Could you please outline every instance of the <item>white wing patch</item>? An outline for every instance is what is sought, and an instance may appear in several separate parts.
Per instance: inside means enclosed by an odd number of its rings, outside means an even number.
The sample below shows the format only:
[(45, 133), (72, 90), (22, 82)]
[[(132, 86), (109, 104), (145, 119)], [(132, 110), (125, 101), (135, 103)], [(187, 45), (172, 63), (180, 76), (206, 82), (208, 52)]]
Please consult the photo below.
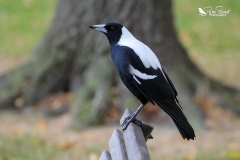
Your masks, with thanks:
[(136, 78), (136, 76), (144, 80), (153, 79), (157, 77), (157, 75), (148, 75), (139, 71), (132, 67), (134, 66), (130, 65), (129, 68), (129, 73), (133, 75), (134, 80), (138, 81), (136, 82), (140, 84), (142, 83)]
[(134, 51), (139, 57), (146, 68), (150, 68), (151, 67), (155, 69), (156, 69), (160, 68), (161, 70), (161, 65), (158, 59), (151, 49), (146, 45), (138, 40), (124, 27), (122, 29), (122, 35), (117, 45), (122, 46), (130, 47), (130, 48), (134, 50)]

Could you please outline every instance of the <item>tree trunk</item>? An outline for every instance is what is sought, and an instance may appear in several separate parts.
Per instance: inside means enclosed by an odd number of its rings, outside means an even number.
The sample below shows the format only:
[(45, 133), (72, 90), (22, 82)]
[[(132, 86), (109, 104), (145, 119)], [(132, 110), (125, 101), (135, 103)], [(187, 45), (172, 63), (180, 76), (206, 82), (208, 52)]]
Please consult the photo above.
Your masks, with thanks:
[(202, 115), (195, 101), (195, 95), (204, 90), (204, 94), (220, 97), (219, 103), (226, 104), (235, 111), (239, 111), (239, 91), (233, 89), (225, 86), (205, 76), (190, 60), (185, 50), (179, 42), (176, 31), (174, 27), (170, 0), (154, 0), (150, 1), (138, 0), (127, 1), (115, 0), (105, 0), (101, 1), (91, 0), (59, 0), (56, 10), (55, 16), (49, 29), (42, 41), (28, 61), (18, 68), (5, 74), (0, 77), (0, 106), (3, 107), (14, 105), (14, 101), (19, 98), (23, 100), (25, 106), (31, 105), (46, 96), (60, 91), (67, 92), (71, 91), (75, 93), (75, 99), (73, 103), (75, 116), (85, 125), (94, 125), (100, 123), (108, 107), (114, 104), (113, 100), (120, 96), (120, 107), (131, 107), (136, 108), (136, 102), (133, 96), (123, 87), (116, 89), (117, 86), (123, 86), (119, 80), (110, 58), (109, 45), (106, 37), (89, 29), (87, 25), (110, 22), (116, 22), (124, 24), (137, 38), (147, 44), (156, 54), (160, 60), (163, 67), (173, 81), (179, 93), (179, 98), (184, 110), (191, 123), (195, 126), (200, 126)]

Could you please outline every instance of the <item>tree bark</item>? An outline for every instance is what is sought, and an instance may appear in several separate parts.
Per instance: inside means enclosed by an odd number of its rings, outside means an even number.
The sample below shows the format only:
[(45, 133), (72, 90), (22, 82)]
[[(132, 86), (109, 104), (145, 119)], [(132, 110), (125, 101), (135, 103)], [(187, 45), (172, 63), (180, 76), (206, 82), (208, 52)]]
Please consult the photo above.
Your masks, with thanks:
[(205, 95), (218, 97), (220, 103), (231, 108), (234, 112), (239, 112), (239, 91), (223, 85), (205, 76), (189, 58), (185, 50), (179, 42), (175, 28), (172, 12), (172, 4), (170, 0), (154, 0), (150, 1), (138, 0), (127, 1), (115, 0), (105, 0), (101, 1), (91, 0), (59, 0), (53, 21), (45, 36), (32, 55), (23, 65), (5, 74), (0, 77), (0, 107), (13, 106), (16, 99), (21, 98), (26, 106), (31, 105), (46, 96), (60, 91), (67, 92), (71, 91), (75, 93), (75, 99), (73, 103), (75, 116), (85, 125), (94, 125), (100, 123), (108, 107), (113, 104), (113, 100), (120, 96), (120, 105), (123, 107), (137, 107), (133, 96), (123, 87), (116, 89), (117, 86), (123, 86), (119, 80), (110, 58), (108, 41), (104, 35), (89, 30), (88, 25), (110, 22), (117, 22), (125, 25), (137, 38), (145, 43), (153, 50), (160, 60), (163, 67), (173, 81), (179, 93), (180, 102), (186, 115), (195, 126), (200, 126), (202, 118), (202, 114), (197, 105), (195, 99), (195, 95), (204, 92)]

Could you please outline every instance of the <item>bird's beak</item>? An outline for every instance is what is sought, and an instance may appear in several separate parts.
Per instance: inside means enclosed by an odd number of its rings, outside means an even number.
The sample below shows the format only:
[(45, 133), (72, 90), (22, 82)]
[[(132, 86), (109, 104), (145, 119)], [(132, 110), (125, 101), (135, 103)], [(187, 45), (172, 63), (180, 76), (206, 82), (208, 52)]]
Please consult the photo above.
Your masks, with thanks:
[(92, 25), (88, 27), (91, 28), (95, 30), (101, 31), (102, 32), (107, 33), (107, 31), (104, 26), (106, 25), (104, 24), (101, 24), (97, 25)]

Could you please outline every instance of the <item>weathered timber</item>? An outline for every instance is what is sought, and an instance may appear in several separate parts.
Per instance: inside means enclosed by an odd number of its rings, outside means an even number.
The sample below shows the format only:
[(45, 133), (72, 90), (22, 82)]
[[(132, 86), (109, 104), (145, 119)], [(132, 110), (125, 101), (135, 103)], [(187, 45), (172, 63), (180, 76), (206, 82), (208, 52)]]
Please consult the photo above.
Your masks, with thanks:
[[(148, 139), (152, 139), (151, 133), (153, 129), (153, 127), (144, 122), (142, 122), (140, 126), (139, 124), (139, 120), (137, 120), (138, 124), (132, 123), (128, 126), (126, 130), (123, 132), (117, 129), (114, 131), (109, 141), (110, 153), (105, 150), (104, 150), (99, 159), (102, 160), (110, 160), (108, 159), (117, 160), (150, 160), (150, 156), (147, 148), (146, 143)], [(130, 109), (126, 109), (120, 121), (120, 124), (122, 124), (124, 120), (127, 116), (131, 115)]]

